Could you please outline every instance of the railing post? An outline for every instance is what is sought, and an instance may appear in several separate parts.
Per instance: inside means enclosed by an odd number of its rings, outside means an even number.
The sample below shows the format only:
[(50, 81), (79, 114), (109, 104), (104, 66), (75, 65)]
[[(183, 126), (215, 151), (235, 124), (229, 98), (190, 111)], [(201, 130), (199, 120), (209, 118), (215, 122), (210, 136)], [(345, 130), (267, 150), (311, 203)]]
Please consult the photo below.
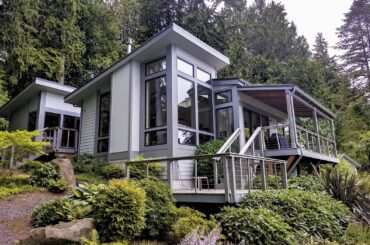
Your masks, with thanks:
[(316, 108), (314, 108), (313, 113), (314, 124), (316, 135), (317, 133), (318, 149), (318, 150), (321, 155), (321, 149), (320, 134), (319, 129), (317, 116), (317, 112)]
[(261, 165), (261, 175), (262, 189), (265, 190), (266, 190), (266, 176), (265, 165), (265, 161), (263, 160), (260, 161)]
[(282, 168), (282, 178), (283, 188), (287, 188), (288, 183), (287, 176), (287, 168), (286, 164), (288, 163), (284, 162)]
[(61, 146), (62, 131), (60, 128), (55, 129), (57, 130), (57, 143), (55, 151), (59, 151), (59, 149)]
[(286, 93), (286, 98), (287, 110), (289, 126), (289, 133), (290, 135), (292, 149), (297, 147), (296, 142), (297, 138), (294, 112), (293, 97), (291, 92), (287, 90)]
[(251, 192), (252, 186), (252, 175), (250, 169), (250, 161), (251, 160), (247, 159), (247, 169), (248, 181), (248, 185), (249, 193)]
[(125, 176), (128, 180), (130, 177), (130, 164), (126, 162), (124, 163), (125, 165)]
[(195, 158), (194, 162), (195, 166), (194, 167), (195, 171), (194, 169), (195, 173), (195, 193), (197, 193), (198, 185), (198, 172), (197, 165), (197, 161)]
[(225, 200), (227, 203), (230, 202), (230, 197), (229, 192), (230, 188), (229, 177), (228, 162), (228, 158), (226, 157), (225, 156), (224, 165), (223, 163), (224, 172), (225, 184), (224, 182), (225, 196)]
[(167, 161), (167, 178), (168, 184), (170, 188), (171, 191), (173, 191), (173, 174), (172, 161)]
[(335, 157), (337, 157), (337, 152), (336, 141), (335, 132), (335, 128), (333, 120), (331, 118), (330, 123), (332, 131), (332, 139), (334, 143), (332, 144), (334, 144), (333, 147), (334, 147), (333, 152)]
[(232, 182), (231, 190), (232, 198), (232, 202), (236, 202), (236, 181), (235, 164), (235, 158), (233, 155), (231, 158), (231, 166)]
[(216, 159), (213, 159), (213, 164), (214, 180), (214, 187), (215, 189), (217, 182), (218, 184), (218, 168)]

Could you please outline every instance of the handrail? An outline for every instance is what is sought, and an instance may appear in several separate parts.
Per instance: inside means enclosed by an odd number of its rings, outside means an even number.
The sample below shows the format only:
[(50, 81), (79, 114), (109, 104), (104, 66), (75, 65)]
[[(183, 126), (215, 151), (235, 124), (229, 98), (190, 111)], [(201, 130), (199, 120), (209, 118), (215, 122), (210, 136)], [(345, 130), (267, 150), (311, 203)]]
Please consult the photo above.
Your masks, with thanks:
[(308, 129), (305, 128), (297, 125), (296, 128), (300, 130), (304, 131), (315, 136), (330, 142), (332, 143), (336, 143), (335, 142), (334, 140), (324, 136), (319, 133), (317, 133)]
[(245, 153), (248, 149), (253, 143), (255, 139), (261, 131), (262, 129), (262, 127), (258, 127), (253, 133), (251, 137), (250, 137), (246, 143), (242, 148), (239, 153), (240, 154), (245, 154)]
[(230, 146), (231, 148), (231, 146), (235, 141), (240, 134), (241, 130), (240, 128), (237, 128), (233, 133), (227, 140), (220, 148), (217, 152), (217, 154), (225, 153)]

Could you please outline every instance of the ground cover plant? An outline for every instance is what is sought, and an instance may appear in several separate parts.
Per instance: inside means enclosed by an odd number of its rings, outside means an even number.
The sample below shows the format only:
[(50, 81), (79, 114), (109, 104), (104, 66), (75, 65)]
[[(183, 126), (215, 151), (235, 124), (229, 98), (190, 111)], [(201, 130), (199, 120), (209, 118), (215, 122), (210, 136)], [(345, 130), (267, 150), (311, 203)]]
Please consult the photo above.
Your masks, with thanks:
[(15, 172), (11, 170), (7, 170), (3, 169), (0, 173), (0, 199), (6, 197), (16, 194), (35, 191), (35, 190), (39, 189), (38, 187), (31, 185), (28, 183), (29, 175), (16, 173)]

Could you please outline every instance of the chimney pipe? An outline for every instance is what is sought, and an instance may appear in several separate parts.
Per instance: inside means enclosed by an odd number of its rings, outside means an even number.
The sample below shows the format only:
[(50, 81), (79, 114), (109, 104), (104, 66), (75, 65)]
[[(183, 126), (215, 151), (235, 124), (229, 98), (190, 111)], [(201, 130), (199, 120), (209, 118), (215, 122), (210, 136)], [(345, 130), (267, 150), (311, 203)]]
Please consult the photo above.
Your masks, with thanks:
[(132, 50), (133, 40), (132, 38), (128, 38), (127, 43), (127, 54), (131, 53)]

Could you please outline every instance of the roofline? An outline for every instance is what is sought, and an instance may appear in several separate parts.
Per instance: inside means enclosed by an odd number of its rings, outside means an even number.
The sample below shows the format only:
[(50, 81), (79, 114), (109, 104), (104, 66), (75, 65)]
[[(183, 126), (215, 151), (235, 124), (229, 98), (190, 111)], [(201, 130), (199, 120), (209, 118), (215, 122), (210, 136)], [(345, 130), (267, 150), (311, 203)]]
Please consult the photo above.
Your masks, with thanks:
[(77, 94), (90, 87), (97, 82), (107, 76), (138, 55), (153, 44), (157, 42), (165, 36), (171, 31), (175, 31), (188, 39), (196, 39), (198, 45), (205, 49), (209, 49), (209, 52), (216, 56), (223, 61), (228, 64), (230, 63), (229, 58), (223, 54), (190, 33), (181, 27), (174, 23), (171, 24), (145, 42), (138, 48), (126, 55), (96, 76), (81, 87), (66, 96), (65, 97), (65, 102), (67, 102), (73, 98)]
[(239, 88), (238, 90), (244, 91), (253, 90), (288, 90), (286, 89), (292, 90), (293, 93), (297, 92), (299, 93), (310, 100), (318, 107), (324, 112), (328, 114), (330, 116), (334, 118), (335, 118), (335, 114), (330, 110), (325, 107), (319, 102), (311, 96), (302, 90), (297, 86), (293, 84), (274, 84), (272, 85), (255, 85), (249, 86), (245, 88)]

